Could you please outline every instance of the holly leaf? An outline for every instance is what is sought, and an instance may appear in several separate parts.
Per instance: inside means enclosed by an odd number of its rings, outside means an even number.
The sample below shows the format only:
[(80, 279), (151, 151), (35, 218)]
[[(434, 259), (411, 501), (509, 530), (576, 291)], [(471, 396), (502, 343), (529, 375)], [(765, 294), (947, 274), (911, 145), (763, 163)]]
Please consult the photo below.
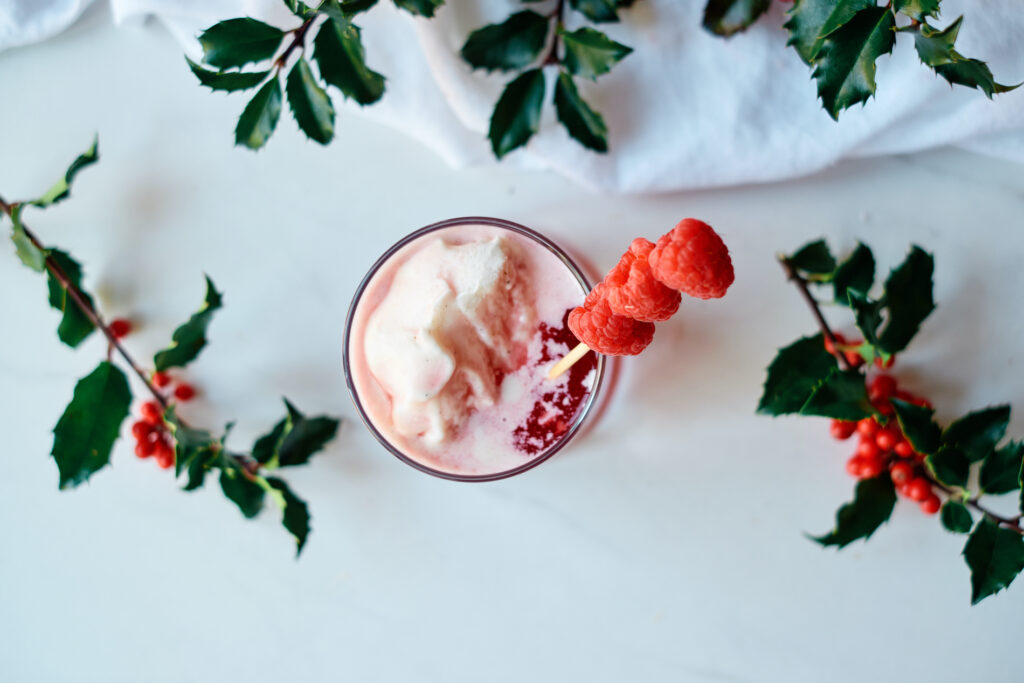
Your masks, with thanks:
[(557, 117), (570, 135), (584, 146), (595, 151), (603, 153), (607, 151), (607, 128), (601, 115), (593, 110), (581, 97), (570, 75), (564, 71), (559, 74), (555, 87), (554, 98)]
[[(74, 349), (94, 331), (95, 326), (69, 295), (68, 292), (51, 272), (46, 272), (50, 306), (63, 314), (58, 327), (58, 336), (61, 341)], [(53, 262), (79, 291), (83, 298), (89, 305), (93, 304), (92, 297), (81, 287), (82, 271), (80, 264), (64, 251), (53, 249), (48, 253)]]
[(216, 72), (205, 69), (187, 57), (185, 57), (190, 69), (199, 80), (201, 84), (215, 90), (229, 92), (250, 89), (258, 85), (271, 74), (271, 70), (256, 72)]
[(940, 429), (933, 419), (934, 409), (910, 403), (893, 397), (891, 403), (895, 411), (901, 430), (916, 452), (926, 454), (932, 454), (938, 451), (942, 443)]
[(886, 352), (892, 354), (904, 350), (919, 329), (921, 324), (935, 308), (932, 279), (934, 268), (933, 257), (919, 247), (914, 246), (904, 262), (891, 272), (885, 284), (884, 300), (888, 311), (886, 326), (879, 336), (879, 345)]
[(975, 462), (987, 456), (1004, 436), (1009, 422), (1010, 414), (1010, 405), (1000, 405), (972, 412), (949, 425), (942, 434), (944, 443), (959, 447), (966, 455), (971, 462)]
[(525, 10), (512, 15), (502, 23), (488, 25), (472, 32), (461, 49), (461, 54), (464, 60), (476, 69), (511, 71), (521, 69), (528, 66), (538, 58), (545, 45), (549, 29), (549, 19), (531, 10)]
[(414, 15), (432, 18), (438, 8), (444, 4), (444, 0), (394, 0), (396, 5)]
[(310, 532), (310, 515), (306, 503), (299, 498), (292, 492), (284, 481), (277, 478), (269, 477), (265, 480), (271, 489), (270, 493), (272, 498), (281, 509), (283, 513), (282, 524), (292, 535), (297, 544), (296, 557), (300, 555)]
[(187, 482), (183, 489), (185, 491), (192, 491), (202, 487), (205, 482), (205, 477), (207, 473), (219, 459), (219, 451), (211, 448), (201, 449), (189, 463), (187, 469)]
[(278, 422), (270, 432), (258, 438), (254, 444), (252, 450), (252, 457), (258, 462), (265, 465), (269, 463), (277, 456), (278, 448), (285, 431), (288, 426), (288, 419), (284, 418)]
[(980, 89), (991, 99), (994, 94), (1007, 92), (1017, 88), (1020, 84), (1009, 86), (997, 83), (985, 62), (965, 57), (953, 49), (963, 19), (961, 15), (949, 26), (941, 31), (925, 23), (920, 25), (915, 36), (915, 47), (921, 61), (953, 85), (961, 85), (972, 88)]
[(593, 80), (599, 76), (610, 71), (612, 67), (632, 52), (632, 48), (612, 40), (606, 34), (587, 27), (570, 32), (559, 27), (558, 33), (566, 50), (561, 62), (571, 74)]
[(544, 74), (539, 68), (523, 72), (506, 86), (495, 107), (490, 123), (488, 135), (494, 153), (499, 159), (518, 147), (524, 146), (538, 130), (545, 91)]
[(240, 117), (235, 130), (235, 144), (244, 146), (257, 151), (265, 144), (276, 128), (280, 115), (282, 94), (279, 80), (275, 77), (267, 82), (248, 103)]
[(835, 546), (841, 548), (858, 539), (867, 539), (884, 523), (889, 519), (896, 502), (896, 496), (894, 486), (887, 472), (877, 477), (863, 480), (857, 484), (853, 500), (838, 509), (835, 528), (829, 533), (812, 539), (824, 546)]
[(183, 471), (191, 466), (192, 462), (202, 453), (214, 450), (216, 442), (209, 431), (188, 427), (180, 421), (173, 406), (165, 410), (164, 419), (169, 426), (176, 445), (175, 452), (175, 477), (180, 476)]
[(368, 68), (365, 62), (365, 53), (359, 28), (350, 22), (339, 22), (333, 19), (323, 24), (314, 40), (314, 58), (324, 81), (338, 88), (345, 97), (353, 99), (361, 105), (372, 104), (381, 98), (385, 89), (385, 80), (382, 75)]
[(855, 324), (864, 337), (865, 345), (869, 347), (868, 351), (872, 358), (865, 358), (866, 362), (872, 360), (880, 344), (878, 336), (878, 330), (882, 322), (881, 312), (883, 307), (882, 303), (868, 299), (864, 294), (852, 288), (847, 290), (848, 298), (848, 304), (855, 314)]
[(749, 27), (771, 6), (771, 0), (708, 0), (704, 10), (703, 19), (703, 27), (710, 32), (723, 37), (728, 37)]
[(128, 415), (132, 397), (127, 380), (121, 370), (105, 360), (91, 373), (76, 384), (72, 399), (54, 428), (54, 441), (51, 453), (56, 461), (59, 472), (59, 487), (76, 486), (88, 480), (90, 476), (108, 463), (112, 447), (118, 436), (122, 422)]
[(92, 146), (74, 160), (65, 172), (64, 176), (51, 187), (45, 194), (29, 203), (36, 206), (44, 208), (61, 201), (69, 197), (72, 182), (79, 171), (99, 161), (98, 146), (98, 137), (95, 137)]
[(799, 413), (813, 392), (836, 368), (836, 360), (824, 348), (822, 335), (818, 334), (810, 337), (805, 337), (780, 350), (768, 368), (767, 377), (757, 411), (760, 414), (776, 416), (786, 414)]
[(849, 306), (849, 291), (853, 290), (866, 296), (874, 283), (875, 263), (871, 249), (859, 242), (852, 254), (840, 264), (836, 270), (833, 279), (834, 301), (845, 306)]
[(963, 451), (956, 447), (947, 445), (941, 447), (937, 452), (926, 457), (925, 461), (935, 479), (946, 485), (961, 488), (966, 488), (969, 473), (970, 463)]
[(940, 520), (944, 528), (951, 532), (965, 534), (970, 532), (973, 522), (971, 514), (965, 505), (957, 501), (947, 500), (943, 505), (940, 514)]
[(897, 11), (918, 21), (923, 22), (929, 17), (937, 15), (940, 5), (941, 0), (894, 0), (893, 4), (893, 8)]
[(242, 513), (247, 518), (252, 518), (259, 514), (263, 506), (264, 494), (264, 488), (246, 473), (236, 463), (221, 469), (220, 484), (225, 496), (237, 505)]
[(826, 37), (852, 19), (856, 12), (876, 6), (876, 0), (796, 0), (788, 12), (789, 18), (784, 27), (789, 31), (790, 37), (786, 45), (792, 45), (803, 61), (810, 66), (817, 56)]
[(984, 459), (980, 471), (980, 484), (982, 491), (988, 494), (1003, 494), (1020, 489), (1020, 473), (1024, 464), (1024, 442), (1011, 442), (1004, 447), (993, 451)]
[(611, 22), (615, 22), (619, 21), (616, 9), (616, 4), (615, 0), (569, 0), (569, 4), (572, 9), (580, 12), (594, 23)]
[(203, 62), (222, 70), (272, 58), (283, 40), (285, 32), (261, 21), (247, 17), (229, 19), (216, 24), (205, 30), (198, 38), (204, 52)]
[(308, 63), (304, 58), (300, 58), (292, 69), (287, 79), (286, 89), (289, 105), (300, 128), (308, 137), (321, 144), (327, 144), (333, 138), (335, 113), (329, 96), (318, 84)]
[(185, 323), (177, 328), (172, 336), (172, 341), (169, 347), (155, 354), (154, 363), (156, 371), (164, 371), (173, 367), (183, 367), (195, 359), (207, 343), (206, 332), (215, 312), (222, 307), (222, 298), (211, 280), (207, 275), (206, 280), (207, 289), (204, 302), (198, 311)]
[(11, 238), (15, 246), (16, 254), (23, 264), (37, 272), (44, 272), (46, 265), (47, 251), (37, 246), (28, 235), (20, 219), (20, 215), (24, 205), (17, 204), (12, 206), (10, 215), (13, 223), (13, 228)]
[(320, 9), (325, 12), (330, 16), (334, 16), (330, 10), (333, 7), (338, 7), (343, 15), (347, 18), (352, 17), (371, 8), (376, 5), (377, 0), (341, 0), (341, 3), (336, 0), (332, 0)]
[(849, 421), (855, 421), (873, 415), (874, 409), (868, 398), (863, 375), (855, 370), (841, 370), (833, 368), (823, 382), (816, 387), (800, 410), (801, 415), (820, 416)]
[(999, 527), (996, 523), (984, 517), (976, 526), (965, 546), (962, 553), (971, 572), (972, 595), (971, 600), (972, 605), (997, 592), (1008, 587), (1024, 567), (1024, 537), (1012, 530)]
[(316, 11), (300, 0), (284, 0), (284, 4), (292, 14), (302, 19), (305, 19), (315, 15)]
[(838, 265), (825, 240), (821, 239), (805, 245), (787, 259), (794, 268), (805, 273), (822, 276), (831, 275)]
[(818, 93), (826, 112), (837, 121), (839, 112), (856, 104), (864, 102), (875, 93), (875, 62), (880, 56), (890, 53), (895, 43), (895, 24), (893, 16), (887, 7), (870, 7), (858, 11), (850, 20), (828, 35), (823, 41), (815, 60), (816, 67), (812, 75), (818, 83)]

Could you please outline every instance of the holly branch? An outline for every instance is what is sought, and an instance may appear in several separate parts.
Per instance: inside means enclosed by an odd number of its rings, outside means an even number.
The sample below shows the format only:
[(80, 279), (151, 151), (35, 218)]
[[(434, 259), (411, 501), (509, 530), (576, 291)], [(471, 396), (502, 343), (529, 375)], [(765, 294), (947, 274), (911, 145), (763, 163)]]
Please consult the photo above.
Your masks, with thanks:
[(301, 552), (310, 531), (308, 507), (280, 478), (269, 475), (278, 468), (304, 464), (335, 435), (339, 421), (325, 417), (307, 418), (285, 398), (287, 413), (271, 432), (258, 439), (249, 453), (229, 451), (225, 444), (231, 425), (217, 439), (208, 431), (192, 427), (178, 415), (177, 401), (189, 400), (194, 392), (190, 385), (179, 384), (172, 397), (160, 390), (170, 384), (169, 368), (186, 368), (206, 346), (206, 331), (215, 311), (222, 306), (222, 297), (208, 277), (205, 304), (174, 332), (170, 346), (155, 354), (151, 373), (133, 358), (121, 340), (130, 328), (125, 320), (106, 322), (82, 284), (82, 266), (65, 251), (44, 244), (22, 219), (22, 211), (29, 206), (44, 208), (70, 197), (71, 183), (80, 170), (98, 161), (97, 141), (73, 162), (62, 179), (40, 198), (23, 202), (8, 202), (0, 197), (0, 212), (12, 221), (12, 238), (18, 257), (28, 267), (47, 275), (51, 305), (62, 313), (57, 336), (74, 349), (98, 328), (108, 342), (107, 359), (76, 385), (74, 396), (55, 427), (52, 453), (58, 466), (60, 489), (81, 484), (110, 461), (111, 453), (133, 398), (126, 376), (113, 362), (113, 350), (143, 384), (153, 400), (142, 404), (142, 418), (133, 425), (132, 432), (139, 442), (135, 451), (142, 458), (154, 456), (162, 468), (174, 468), (175, 478), (187, 472), (186, 492), (200, 488), (208, 472), (219, 470), (222, 491), (249, 518), (259, 514), (268, 495), (282, 511), (282, 523), (295, 539), (297, 552)]
[[(966, 414), (943, 428), (935, 422), (932, 403), (900, 388), (896, 379), (882, 371), (892, 366), (897, 353), (902, 353), (935, 307), (932, 297), (933, 257), (918, 246), (913, 247), (903, 263), (890, 273), (879, 296), (873, 296), (875, 262), (871, 249), (860, 243), (844, 261), (838, 263), (822, 239), (778, 259), (787, 278), (796, 286), (818, 324), (819, 334), (801, 339), (780, 351), (770, 367), (758, 411), (768, 415), (813, 415), (832, 418), (831, 433), (839, 440), (859, 434), (857, 449), (847, 463), (847, 470), (859, 480), (852, 501), (839, 508), (833, 531), (813, 539), (825, 546), (843, 547), (856, 540), (869, 538), (891, 515), (899, 495), (918, 503), (925, 514), (941, 513), (938, 517), (947, 531), (969, 534), (963, 555), (971, 572), (971, 600), (974, 604), (1008, 586), (1024, 568), (1024, 515), (1000, 515), (982, 500), (985, 496), (1017, 493), (1024, 514), (1024, 441), (1003, 442), (1010, 419), (1010, 405), (992, 406)], [(832, 302), (849, 311), (861, 339), (849, 339), (830, 327), (811, 288), (832, 288)], [(977, 492), (969, 486), (974, 468), (977, 472)], [(976, 524), (971, 511), (980, 516)]]

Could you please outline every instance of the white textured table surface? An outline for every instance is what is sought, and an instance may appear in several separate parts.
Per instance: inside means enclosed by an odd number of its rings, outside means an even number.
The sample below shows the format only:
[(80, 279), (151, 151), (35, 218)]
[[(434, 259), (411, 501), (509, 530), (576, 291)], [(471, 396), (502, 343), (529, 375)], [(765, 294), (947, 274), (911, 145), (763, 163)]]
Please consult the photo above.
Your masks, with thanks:
[[(98, 130), (103, 161), (80, 176), (71, 202), (25, 218), (44, 239), (78, 255), (105, 310), (144, 322), (128, 347), (146, 358), (200, 301), (204, 271), (224, 290), (226, 306), (213, 323), (210, 345), (188, 374), (203, 392), (185, 414), (206, 427), (239, 417), (235, 443), (245, 444), (277, 418), (283, 394), (308, 411), (342, 415), (346, 423), (331, 448), (290, 478), (312, 507), (314, 531), (300, 561), (272, 511), (248, 523), (214, 486), (189, 495), (119, 440), (111, 466), (75, 491), (58, 493), (49, 434), (75, 383), (104, 353), (98, 338), (74, 353), (58, 343), (42, 280), (6, 250), (0, 254), (0, 419), (4, 468), (0, 491), (0, 679), (13, 682), (358, 681), (795, 681), (1018, 681), (1023, 585), (970, 609), (968, 572), (959, 555), (963, 541), (905, 502), (871, 541), (835, 554), (804, 539), (803, 532), (824, 532), (853, 487), (843, 468), (849, 447), (829, 439), (826, 420), (757, 418), (753, 413), (765, 368), (777, 347), (814, 328), (808, 313), (772, 256), (822, 234), (846, 248), (862, 237), (887, 269), (916, 241), (935, 253), (937, 310), (897, 369), (908, 386), (934, 398), (944, 419), (992, 401), (1024, 406), (1022, 338), (1024, 172), (1020, 167), (949, 152), (844, 165), (816, 177), (778, 185), (644, 198), (589, 196), (553, 176), (498, 170), (454, 171), (395, 131), (343, 116), (335, 144), (325, 149), (300, 138), (288, 116), (263, 153), (231, 149), (231, 129), (245, 100), (199, 89), (172, 40), (157, 27), (116, 31), (100, 9), (51, 43), (0, 54), (0, 194), (9, 199), (38, 194)], [(723, 302), (687, 304), (642, 356), (629, 361), (612, 404), (596, 430), (561, 456), (518, 478), (486, 485), (453, 484), (418, 473), (384, 452), (356, 420), (340, 371), (340, 336), (349, 298), (367, 266), (404, 232), (442, 218), (473, 214), (501, 216), (535, 227), (608, 268), (634, 235), (656, 236), (687, 215), (702, 217), (720, 229), (733, 251), (738, 281)], [(1024, 434), (1020, 411), (1010, 433)]]

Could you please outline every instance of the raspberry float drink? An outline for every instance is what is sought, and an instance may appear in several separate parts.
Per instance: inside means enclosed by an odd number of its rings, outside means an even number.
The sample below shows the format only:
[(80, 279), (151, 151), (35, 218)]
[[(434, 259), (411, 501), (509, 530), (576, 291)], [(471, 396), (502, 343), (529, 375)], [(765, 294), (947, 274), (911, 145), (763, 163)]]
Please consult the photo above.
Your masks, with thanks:
[(463, 217), (428, 226), (407, 236), (381, 257), (360, 285), (348, 314), (344, 362), (348, 384), (364, 422), (387, 449), (416, 468), (449, 479), (479, 481), (502, 478), (525, 471), (552, 456), (577, 433), (594, 404), (605, 372), (606, 358), (593, 354), (556, 380), (547, 380), (547, 370), (578, 342), (566, 326), (567, 313), (582, 302), (589, 288), (579, 268), (556, 246), (530, 229), (497, 219)]

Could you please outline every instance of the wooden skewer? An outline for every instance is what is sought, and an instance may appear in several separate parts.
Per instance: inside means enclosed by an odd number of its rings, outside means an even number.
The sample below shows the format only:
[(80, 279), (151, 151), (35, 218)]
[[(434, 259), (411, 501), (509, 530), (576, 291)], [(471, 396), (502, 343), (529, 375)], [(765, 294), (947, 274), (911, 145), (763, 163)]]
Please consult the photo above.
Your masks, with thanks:
[(549, 371), (546, 379), (551, 380), (557, 379), (560, 376), (586, 355), (591, 349), (585, 343), (580, 343), (553, 366)]

